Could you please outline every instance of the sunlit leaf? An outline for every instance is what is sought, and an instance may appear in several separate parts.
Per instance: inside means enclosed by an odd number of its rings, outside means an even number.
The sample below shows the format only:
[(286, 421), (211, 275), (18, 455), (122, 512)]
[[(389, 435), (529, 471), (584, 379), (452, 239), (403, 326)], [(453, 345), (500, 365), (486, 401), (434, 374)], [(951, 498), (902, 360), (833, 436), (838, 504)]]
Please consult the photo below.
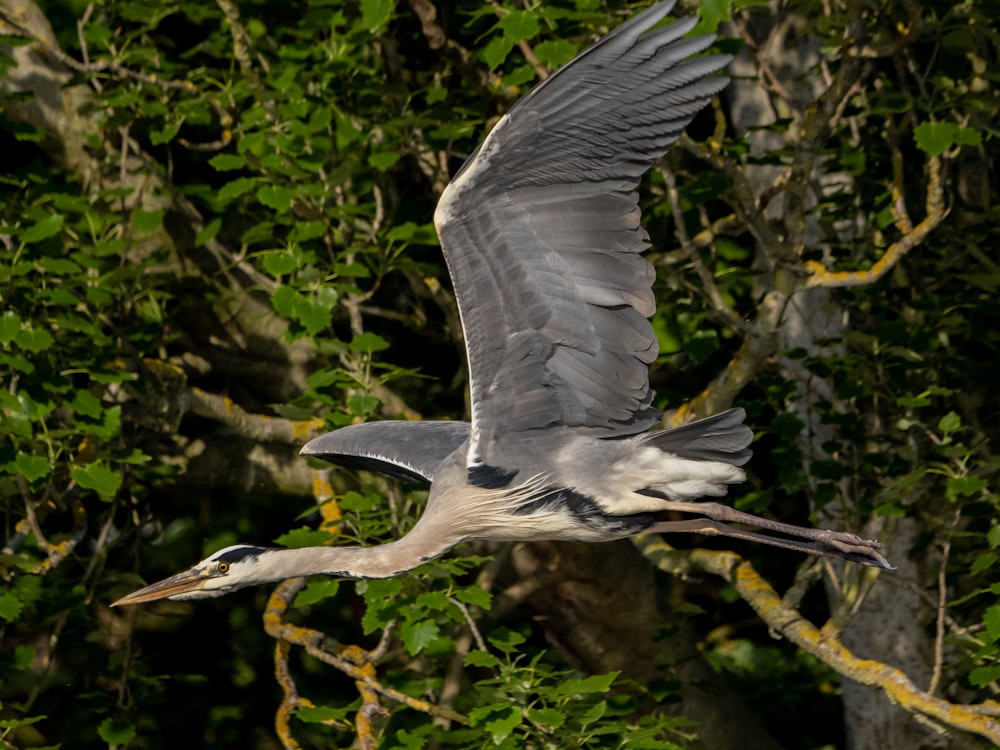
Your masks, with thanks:
[(93, 490), (97, 492), (103, 500), (110, 500), (118, 491), (121, 485), (121, 476), (119, 472), (111, 469), (98, 461), (87, 465), (75, 467), (71, 470), (71, 477), (83, 488)]

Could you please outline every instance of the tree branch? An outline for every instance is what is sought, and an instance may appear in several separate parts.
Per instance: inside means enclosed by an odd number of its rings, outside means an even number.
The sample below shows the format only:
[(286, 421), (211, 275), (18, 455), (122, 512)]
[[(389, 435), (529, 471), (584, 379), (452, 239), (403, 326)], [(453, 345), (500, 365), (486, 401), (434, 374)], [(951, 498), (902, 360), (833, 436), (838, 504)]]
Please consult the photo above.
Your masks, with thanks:
[[(985, 738), (1000, 746), (1000, 722), (983, 715), (981, 706), (952, 704), (917, 688), (904, 672), (887, 664), (857, 657), (846, 648), (837, 636), (830, 622), (818, 629), (794, 609), (788, 606), (750, 564), (732, 552), (697, 549), (685, 553), (674, 550), (657, 536), (648, 535), (635, 538), (636, 547), (659, 569), (674, 575), (689, 574), (697, 569), (714, 574), (726, 580), (769, 626), (805, 651), (815, 656), (843, 676), (865, 685), (878, 687), (893, 701), (911, 713)], [(878, 572), (870, 568), (866, 575), (878, 576)]]
[(901, 187), (894, 182), (892, 213), (897, 226), (904, 232), (903, 237), (891, 245), (881, 257), (867, 271), (836, 272), (828, 270), (822, 263), (815, 261), (806, 261), (805, 266), (810, 275), (805, 287), (852, 287), (872, 284), (887, 273), (911, 250), (922, 242), (947, 216), (941, 179), (941, 162), (939, 157), (929, 157), (928, 162), (929, 177), (928, 181), (925, 218), (909, 232), (905, 231), (910, 222)]

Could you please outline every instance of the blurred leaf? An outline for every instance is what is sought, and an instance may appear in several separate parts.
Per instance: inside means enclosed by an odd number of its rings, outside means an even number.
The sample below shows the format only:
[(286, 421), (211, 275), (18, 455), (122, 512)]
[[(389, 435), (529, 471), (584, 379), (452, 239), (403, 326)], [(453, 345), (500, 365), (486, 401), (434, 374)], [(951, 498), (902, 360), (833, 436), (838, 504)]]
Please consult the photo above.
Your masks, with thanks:
[(6, 344), (14, 340), (17, 335), (20, 331), (22, 326), (22, 318), (13, 311), (7, 310), (0, 317), (0, 343)]
[(126, 745), (135, 738), (136, 734), (134, 726), (130, 722), (120, 719), (109, 719), (102, 722), (98, 729), (98, 733), (101, 739), (110, 745)]
[(52, 469), (50, 460), (46, 456), (18, 453), (16, 460), (16, 467), (18, 472), (27, 480), (31, 482), (49, 475)]
[(165, 212), (162, 210), (138, 210), (133, 215), (133, 224), (136, 230), (142, 233), (148, 233), (158, 230), (162, 225)]
[(244, 168), (246, 165), (246, 159), (243, 154), (221, 153), (210, 158), (208, 163), (218, 171), (230, 171)]
[(361, 23), (363, 27), (371, 33), (388, 22), (394, 10), (395, 4), (394, 0), (362, 0), (361, 4), (362, 12), (362, 18)]
[(474, 650), (467, 653), (464, 658), (463, 663), (467, 666), (492, 668), (501, 665), (500, 659), (485, 651), (479, 650)]
[(498, 25), (504, 32), (505, 37), (515, 44), (519, 42), (534, 38), (540, 31), (540, 25), (534, 12), (522, 10), (510, 10), (499, 20)]
[(37, 243), (56, 235), (61, 231), (64, 221), (64, 217), (59, 214), (50, 214), (37, 222), (20, 233), (19, 238), (22, 243), (27, 244)]

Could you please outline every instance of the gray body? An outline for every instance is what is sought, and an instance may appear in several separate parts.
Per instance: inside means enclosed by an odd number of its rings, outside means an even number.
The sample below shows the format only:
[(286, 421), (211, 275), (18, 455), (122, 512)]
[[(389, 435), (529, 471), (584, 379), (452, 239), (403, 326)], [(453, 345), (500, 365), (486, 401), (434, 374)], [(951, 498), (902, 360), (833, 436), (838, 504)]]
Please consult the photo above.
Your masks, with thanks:
[[(386, 577), (408, 570), (469, 539), (604, 541), (646, 531), (718, 534), (889, 568), (874, 542), (843, 533), (800, 528), (749, 515), (699, 498), (724, 496), (728, 485), (742, 481), (752, 435), (739, 408), (671, 430), (650, 431), (662, 418), (651, 404), (647, 367), (657, 357), (657, 341), (648, 319), (655, 310), (652, 266), (641, 256), (649, 241), (640, 224), (637, 181), (680, 135), (686, 125), (728, 82), (716, 74), (730, 59), (716, 55), (693, 57), (713, 43), (710, 36), (686, 37), (696, 18), (653, 28), (672, 8), (667, 1), (635, 16), (533, 89), (503, 117), (449, 184), (436, 208), (435, 223), (458, 299), (468, 354), (472, 422), (377, 422), (344, 428), (312, 440), (301, 452), (344, 465), (432, 483), (427, 508), (412, 530), (401, 539), (371, 548), (331, 547), (279, 550), (239, 545), (219, 551), (190, 570), (120, 599), (118, 604), (173, 598), (216, 596), (242, 586), (317, 573), (357, 577)], [(746, 522), (793, 538), (769, 536), (727, 525)], [(704, 515), (688, 522), (664, 520), (667, 510)]]

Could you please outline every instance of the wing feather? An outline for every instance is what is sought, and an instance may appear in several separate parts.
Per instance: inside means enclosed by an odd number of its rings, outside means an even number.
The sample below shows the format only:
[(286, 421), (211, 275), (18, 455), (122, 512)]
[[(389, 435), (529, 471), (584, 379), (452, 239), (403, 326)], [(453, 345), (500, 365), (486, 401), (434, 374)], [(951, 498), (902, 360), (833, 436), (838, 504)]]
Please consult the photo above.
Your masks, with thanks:
[(714, 36), (685, 37), (697, 20), (687, 19), (649, 31), (674, 4), (666, 1), (631, 19), (537, 86), (505, 115), (445, 190), (434, 217), (455, 287), (468, 349), (473, 420), (468, 463), (488, 462), (491, 449), (507, 434), (560, 426), (609, 437), (637, 434), (655, 423), (660, 414), (651, 408), (647, 366), (657, 355), (656, 337), (647, 319), (655, 309), (652, 266), (639, 255), (648, 247), (636, 194), (638, 179), (664, 153), (692, 118), (728, 81), (713, 74), (727, 63), (727, 56), (689, 57), (709, 47)]

